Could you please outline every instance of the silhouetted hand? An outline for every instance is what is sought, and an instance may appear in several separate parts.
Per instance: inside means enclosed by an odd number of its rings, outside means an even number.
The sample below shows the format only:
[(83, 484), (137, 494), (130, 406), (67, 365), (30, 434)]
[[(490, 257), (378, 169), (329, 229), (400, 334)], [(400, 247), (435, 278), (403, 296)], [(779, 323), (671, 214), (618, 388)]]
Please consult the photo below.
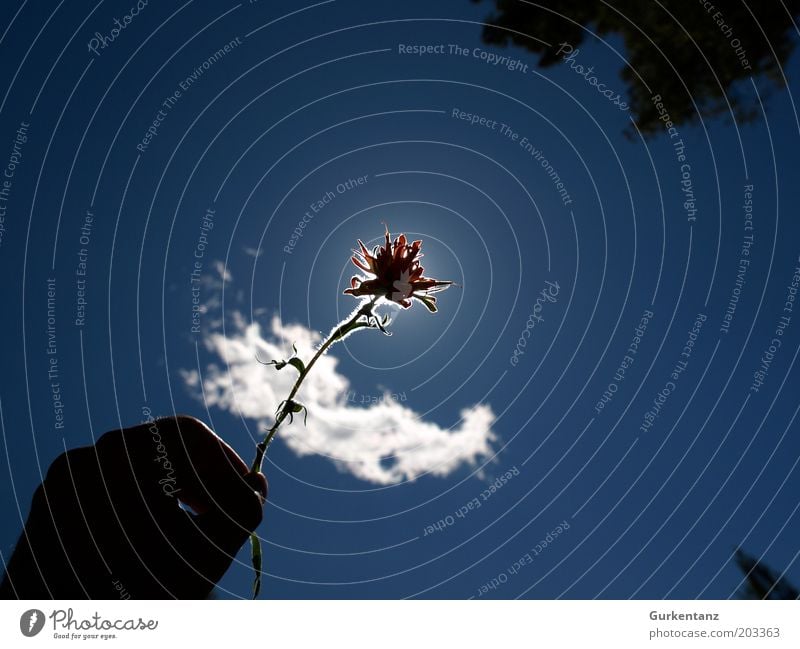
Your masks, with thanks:
[[(183, 415), (103, 434), (93, 446), (73, 449), (55, 459), (33, 499), (30, 515), (9, 564), (0, 592), (2, 598), (46, 599), (89, 598), (205, 598), (230, 565), (238, 550), (261, 521), (263, 504), (267, 494), (267, 481), (261, 473), (250, 473), (240, 456), (199, 420)], [(190, 513), (179, 506), (179, 500), (197, 513)]]

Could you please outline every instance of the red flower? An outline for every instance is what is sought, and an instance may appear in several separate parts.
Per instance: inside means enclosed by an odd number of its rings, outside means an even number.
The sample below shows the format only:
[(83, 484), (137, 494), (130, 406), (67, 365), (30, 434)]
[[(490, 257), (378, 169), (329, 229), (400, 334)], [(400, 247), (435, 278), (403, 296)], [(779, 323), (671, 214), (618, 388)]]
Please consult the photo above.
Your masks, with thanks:
[(384, 246), (375, 246), (371, 254), (359, 238), (358, 243), (360, 248), (351, 259), (358, 268), (374, 276), (370, 278), (355, 276), (351, 279), (351, 287), (343, 292), (357, 297), (364, 296), (374, 296), (381, 297), (396, 303), (405, 308), (410, 308), (413, 297), (419, 300), (432, 312), (436, 312), (436, 298), (429, 294), (446, 289), (452, 282), (423, 277), (424, 268), (419, 263), (422, 240), (417, 240), (408, 245), (405, 235), (401, 233), (392, 243), (387, 226)]

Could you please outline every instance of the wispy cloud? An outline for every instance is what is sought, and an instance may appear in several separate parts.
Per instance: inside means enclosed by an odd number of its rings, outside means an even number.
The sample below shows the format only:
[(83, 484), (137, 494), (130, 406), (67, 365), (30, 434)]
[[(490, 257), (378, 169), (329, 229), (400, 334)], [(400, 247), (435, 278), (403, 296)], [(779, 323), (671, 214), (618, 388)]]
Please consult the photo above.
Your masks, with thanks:
[[(347, 397), (351, 382), (337, 369), (338, 361), (334, 355), (328, 353), (319, 360), (301, 388), (298, 399), (307, 406), (309, 414), (306, 427), (297, 418), (292, 426), (283, 425), (278, 435), (298, 456), (318, 454), (329, 458), (340, 469), (368, 482), (384, 485), (410, 480), (426, 474), (443, 477), (464, 466), (474, 466), (490, 457), (496, 436), (491, 429), (496, 417), (488, 404), (464, 408), (450, 429), (424, 419), (406, 404), (388, 397), (368, 406), (354, 405)], [(256, 362), (255, 356), (265, 360), (287, 358), (292, 343), (296, 344), (301, 358), (309, 359), (320, 340), (320, 335), (299, 324), (286, 325), (273, 316), (265, 333), (259, 323), (247, 323), (239, 312), (233, 312), (231, 326), (225, 335), (216, 330), (206, 334), (205, 345), (215, 358), (200, 374), (195, 370), (182, 372), (189, 388), (204, 396), (208, 407), (217, 407), (263, 424), (270, 424), (280, 401), (286, 397), (296, 377), (296, 371), (289, 366), (279, 372)]]

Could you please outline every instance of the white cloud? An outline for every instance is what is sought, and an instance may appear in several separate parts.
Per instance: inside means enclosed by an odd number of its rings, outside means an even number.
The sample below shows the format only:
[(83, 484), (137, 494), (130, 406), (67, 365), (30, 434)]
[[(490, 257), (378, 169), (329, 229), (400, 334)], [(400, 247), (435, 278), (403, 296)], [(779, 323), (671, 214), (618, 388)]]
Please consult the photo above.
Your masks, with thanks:
[[(444, 477), (464, 465), (473, 466), (493, 456), (492, 443), (497, 438), (491, 429), (496, 416), (488, 405), (478, 405), (461, 410), (461, 419), (450, 429), (422, 418), (404, 403), (389, 397), (365, 407), (348, 402), (349, 380), (337, 370), (338, 360), (330, 353), (320, 358), (302, 385), (297, 399), (308, 407), (308, 424), (303, 426), (301, 414), (290, 426), (286, 421), (277, 435), (298, 456), (318, 454), (328, 457), (338, 468), (366, 481), (383, 485), (414, 479), (424, 474)], [(300, 325), (283, 325), (277, 317), (272, 317), (269, 334), (264, 334), (259, 323), (246, 323), (240, 313), (233, 313), (231, 329), (224, 335), (217, 331), (206, 334), (205, 345), (220, 361), (208, 365), (202, 375), (202, 391), (208, 404), (266, 425), (271, 424), (278, 405), (289, 393), (297, 372), (290, 366), (278, 371), (255, 362), (255, 356), (263, 360), (287, 358), (292, 343), (296, 343), (300, 358), (308, 360), (321, 340), (320, 335)], [(188, 386), (200, 393), (200, 376), (197, 371), (184, 371), (183, 376)]]

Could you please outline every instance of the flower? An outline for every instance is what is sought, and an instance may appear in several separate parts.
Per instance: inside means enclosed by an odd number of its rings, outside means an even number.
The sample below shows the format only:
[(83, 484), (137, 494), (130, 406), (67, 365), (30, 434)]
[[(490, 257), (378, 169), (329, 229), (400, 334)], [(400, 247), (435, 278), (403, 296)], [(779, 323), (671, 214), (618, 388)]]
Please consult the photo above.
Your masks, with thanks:
[(357, 297), (364, 296), (382, 297), (405, 308), (410, 308), (413, 298), (420, 300), (432, 312), (436, 312), (436, 298), (430, 294), (450, 287), (453, 282), (423, 277), (423, 268), (418, 260), (423, 256), (420, 252), (422, 241), (418, 240), (408, 243), (405, 235), (401, 234), (392, 242), (387, 226), (384, 246), (375, 246), (371, 254), (359, 238), (360, 251), (353, 250), (355, 254), (351, 259), (358, 268), (374, 276), (370, 278), (355, 276), (351, 278), (351, 286), (343, 292)]

